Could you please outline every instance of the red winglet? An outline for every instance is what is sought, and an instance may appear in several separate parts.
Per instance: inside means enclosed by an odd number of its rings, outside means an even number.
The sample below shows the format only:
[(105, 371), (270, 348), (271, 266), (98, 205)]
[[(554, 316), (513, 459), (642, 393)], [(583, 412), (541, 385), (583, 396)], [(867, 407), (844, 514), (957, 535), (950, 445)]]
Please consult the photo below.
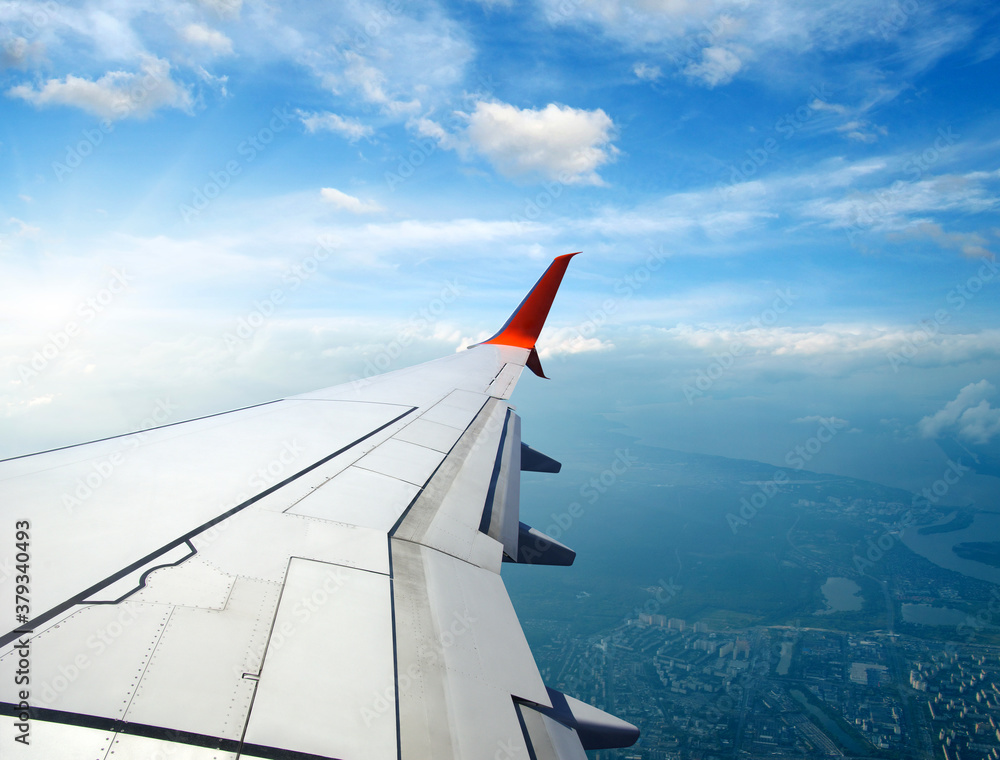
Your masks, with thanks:
[(533, 349), (546, 319), (570, 259), (579, 252), (556, 257), (532, 289), (497, 334), (483, 342), (487, 344), (496, 344)]

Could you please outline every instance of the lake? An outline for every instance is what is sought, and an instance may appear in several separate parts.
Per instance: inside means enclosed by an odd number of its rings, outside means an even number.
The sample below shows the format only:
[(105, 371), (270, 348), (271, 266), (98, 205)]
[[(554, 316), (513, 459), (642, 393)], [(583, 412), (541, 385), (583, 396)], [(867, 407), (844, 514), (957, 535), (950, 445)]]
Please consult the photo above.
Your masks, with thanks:
[(827, 608), (816, 612), (815, 614), (828, 614), (836, 612), (857, 611), (861, 609), (863, 600), (860, 594), (861, 589), (855, 581), (842, 577), (829, 577), (821, 588), (824, 595)]

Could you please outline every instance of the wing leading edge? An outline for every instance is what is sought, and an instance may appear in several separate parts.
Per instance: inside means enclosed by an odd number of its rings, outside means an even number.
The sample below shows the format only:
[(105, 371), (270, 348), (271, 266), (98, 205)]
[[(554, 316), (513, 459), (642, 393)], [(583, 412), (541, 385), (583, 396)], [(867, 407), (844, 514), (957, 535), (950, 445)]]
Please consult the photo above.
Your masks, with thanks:
[[(539, 365), (534, 347), (571, 255), (557, 258), (496, 336), (460, 354), (366, 380), (126, 436), (0, 461), (0, 510), (5, 522), (29, 525), (30, 612), (19, 618), (10, 604), (0, 607), (0, 741), (13, 759), (112, 758), (358, 758), (483, 757), (584, 758), (584, 749), (630, 745), (639, 735), (633, 726), (544, 686), (498, 572), (503, 561), (570, 565), (573, 551), (519, 521), (520, 471), (558, 471), (558, 463), (521, 443), (519, 418), (507, 401), (524, 366)], [(20, 592), (19, 555), (4, 552), (0, 578), (3, 599)], [(98, 486), (81, 492), (77, 485), (95, 481), (92, 473), (105, 473)]]

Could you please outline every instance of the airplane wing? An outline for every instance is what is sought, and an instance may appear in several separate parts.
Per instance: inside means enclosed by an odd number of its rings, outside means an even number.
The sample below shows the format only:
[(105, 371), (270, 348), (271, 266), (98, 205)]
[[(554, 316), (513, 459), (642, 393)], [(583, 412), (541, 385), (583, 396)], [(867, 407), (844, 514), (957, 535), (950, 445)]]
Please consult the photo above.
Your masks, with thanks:
[(498, 335), (459, 354), (381, 376), (189, 421), (0, 462), (0, 757), (52, 760), (407, 758), (585, 758), (584, 749), (631, 745), (639, 736), (635, 727), (544, 685), (500, 577), (502, 561), (569, 565), (574, 552), (517, 519), (521, 470), (558, 471), (558, 463), (521, 443), (519, 418), (507, 401), (525, 365), (542, 374), (534, 345), (572, 254), (556, 258)]

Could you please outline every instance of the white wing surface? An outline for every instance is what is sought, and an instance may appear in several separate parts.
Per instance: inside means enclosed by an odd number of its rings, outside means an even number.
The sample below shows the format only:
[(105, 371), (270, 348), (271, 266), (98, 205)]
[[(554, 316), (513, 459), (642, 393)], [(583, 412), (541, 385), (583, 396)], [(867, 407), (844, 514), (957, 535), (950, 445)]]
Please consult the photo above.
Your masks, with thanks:
[(520, 470), (558, 471), (558, 464), (520, 443), (520, 420), (507, 401), (524, 365), (542, 374), (534, 345), (571, 256), (556, 259), (502, 330), (488, 341), (454, 356), (366, 380), (148, 431), (0, 461), (0, 524), (4, 527), (0, 584), (0, 756), (36, 760), (411, 758), (584, 758), (584, 748), (631, 745), (639, 734), (634, 727), (544, 686), (500, 577), (502, 561), (571, 564), (572, 551), (518, 521)]

